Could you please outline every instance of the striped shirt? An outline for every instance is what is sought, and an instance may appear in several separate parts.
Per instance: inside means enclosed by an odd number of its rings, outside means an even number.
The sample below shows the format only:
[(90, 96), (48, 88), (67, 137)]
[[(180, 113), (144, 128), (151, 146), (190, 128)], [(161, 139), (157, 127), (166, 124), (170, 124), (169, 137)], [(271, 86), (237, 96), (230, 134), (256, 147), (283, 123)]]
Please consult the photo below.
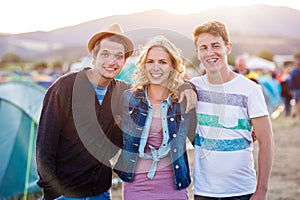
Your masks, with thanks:
[(198, 122), (195, 140), (194, 181), (194, 194), (198, 195), (214, 197), (224, 197), (246, 195), (254, 192), (256, 187), (256, 173), (254, 167), (254, 160), (252, 155), (253, 145), (251, 134), (252, 127), (251, 118), (268, 115), (266, 104), (263, 95), (261, 87), (257, 84), (240, 75), (239, 75), (232, 80), (223, 84), (210, 84), (207, 79), (207, 75), (194, 78), (191, 81), (196, 87), (198, 95), (198, 104), (196, 109)]
[(93, 86), (95, 90), (99, 104), (102, 105), (103, 100), (107, 91), (107, 87), (103, 88), (99, 87), (95, 84), (91, 82), (91, 83)]

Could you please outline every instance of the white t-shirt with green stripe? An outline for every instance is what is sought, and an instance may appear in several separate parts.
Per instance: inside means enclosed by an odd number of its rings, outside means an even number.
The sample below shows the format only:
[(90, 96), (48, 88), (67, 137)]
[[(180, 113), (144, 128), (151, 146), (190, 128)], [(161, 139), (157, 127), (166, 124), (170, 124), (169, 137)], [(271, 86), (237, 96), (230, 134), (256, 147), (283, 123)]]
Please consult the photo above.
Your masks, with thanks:
[(252, 81), (241, 75), (236, 76), (234, 79), (224, 84), (216, 85), (208, 83), (206, 75), (198, 77), (194, 77), (191, 81), (196, 87), (198, 95), (197, 114), (198, 121), (195, 140), (194, 173), (194, 194), (198, 195), (214, 197), (221, 197), (238, 196), (248, 194), (255, 192), (256, 184), (256, 173), (254, 168), (253, 149), (253, 144), (251, 134), (252, 127), (250, 119), (257, 117), (268, 115), (268, 113), (264, 97), (260, 86)]

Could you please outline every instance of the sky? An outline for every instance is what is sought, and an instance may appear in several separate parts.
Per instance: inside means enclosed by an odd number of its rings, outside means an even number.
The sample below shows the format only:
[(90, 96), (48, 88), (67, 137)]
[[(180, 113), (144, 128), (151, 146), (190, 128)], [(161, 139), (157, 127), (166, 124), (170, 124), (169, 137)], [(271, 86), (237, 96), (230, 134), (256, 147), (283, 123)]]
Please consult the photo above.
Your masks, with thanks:
[(154, 9), (161, 9), (172, 13), (183, 14), (198, 13), (207, 10), (222, 6), (246, 6), (256, 4), (265, 4), (275, 6), (286, 6), (295, 9), (300, 10), (300, 3), (296, 0), (205, 0), (153, 0), (149, 1), (139, 0), (84, 0), (80, 1), (72, 0), (4, 0), (1, 2), (0, 23), (0, 33), (10, 33), (14, 34), (21, 33), (39, 31), (49, 31), (86, 22), (97, 19), (114, 15), (132, 14)]

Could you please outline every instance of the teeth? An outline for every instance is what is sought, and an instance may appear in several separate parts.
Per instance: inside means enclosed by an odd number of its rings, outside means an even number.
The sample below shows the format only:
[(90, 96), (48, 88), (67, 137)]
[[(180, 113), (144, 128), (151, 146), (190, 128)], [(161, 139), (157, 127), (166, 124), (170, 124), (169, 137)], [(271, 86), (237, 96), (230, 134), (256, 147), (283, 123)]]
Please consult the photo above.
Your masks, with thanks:
[(215, 59), (210, 59), (206, 61), (210, 63), (212, 62), (216, 62), (217, 61), (216, 57)]
[(161, 77), (163, 75), (161, 73), (157, 74), (153, 74), (152, 72), (151, 76), (155, 78)]
[(105, 67), (107, 68), (104, 69), (109, 70), (116, 70), (116, 68)]

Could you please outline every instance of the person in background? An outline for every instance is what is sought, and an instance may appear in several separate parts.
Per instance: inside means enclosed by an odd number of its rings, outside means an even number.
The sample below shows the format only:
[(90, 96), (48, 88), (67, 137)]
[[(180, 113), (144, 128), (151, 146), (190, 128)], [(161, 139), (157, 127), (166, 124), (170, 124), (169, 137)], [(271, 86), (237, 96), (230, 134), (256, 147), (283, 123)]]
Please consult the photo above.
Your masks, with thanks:
[(295, 100), (295, 106), (296, 116), (296, 120), (299, 121), (300, 117), (300, 52), (299, 54), (295, 54), (295, 58), (296, 64), (295, 68), (291, 71), (289, 82), (289, 86), (292, 92), (293, 99)]
[(246, 58), (243, 56), (242, 55), (238, 56), (235, 60), (235, 72), (239, 74), (241, 74), (248, 78), (256, 83), (258, 83), (258, 74), (251, 70), (247, 68), (246, 63)]
[[(126, 89), (130, 89), (130, 85), (115, 78), (121, 71), (126, 61), (134, 52), (134, 44), (123, 32), (122, 27), (118, 24), (112, 24), (92, 36), (88, 42), (88, 49), (92, 59), (92, 68), (85, 68), (81, 70), (68, 73), (58, 78), (55, 82), (47, 91), (44, 100), (38, 130), (36, 145), (36, 159), (39, 178), (37, 184), (42, 188), (43, 194), (43, 199), (49, 200), (58, 198), (62, 200), (74, 199), (79, 200), (88, 199), (103, 200), (110, 199), (110, 190), (112, 179), (112, 171), (111, 160), (122, 146), (122, 136), (120, 128), (112, 110), (120, 105), (120, 97)], [(194, 91), (190, 88), (179, 93), (182, 95), (193, 98)], [(194, 106), (193, 102), (189, 105)]]
[(123, 96), (124, 108), (122, 116), (123, 150), (114, 169), (115, 171), (124, 182), (123, 189), (123, 200), (147, 200), (160, 199), (181, 200), (188, 199), (188, 193), (187, 188), (191, 182), (189, 166), (186, 150), (186, 140), (188, 135), (193, 141), (196, 127), (196, 121), (195, 108), (185, 114), (185, 101), (181, 105), (178, 101), (178, 87), (184, 83), (184, 77), (185, 67), (179, 51), (168, 39), (163, 36), (158, 36), (151, 39), (144, 47), (136, 63), (137, 69), (134, 74), (135, 83), (132, 89), (125, 91)]
[(289, 81), (290, 77), (291, 67), (293, 64), (293, 62), (287, 61), (283, 63), (283, 66), (280, 73), (275, 77), (275, 80), (280, 83), (281, 89), (281, 95), (284, 105), (285, 116), (287, 117), (291, 116), (291, 107), (292, 93), (289, 87)]
[[(268, 112), (262, 91), (261, 86), (245, 77), (230, 70), (228, 65), (227, 56), (231, 53), (232, 45), (226, 25), (219, 21), (207, 21), (195, 27), (193, 33), (197, 56), (206, 69), (206, 75), (193, 78), (191, 81), (195, 86), (198, 94), (198, 105), (196, 110), (198, 119), (195, 141), (194, 158), (194, 194), (195, 200), (216, 200), (220, 199), (233, 200), (266, 200), (274, 153), (274, 145), (272, 127)], [(258, 173), (256, 178), (256, 172), (254, 166), (253, 150), (252, 127), (259, 147), (258, 154)]]

